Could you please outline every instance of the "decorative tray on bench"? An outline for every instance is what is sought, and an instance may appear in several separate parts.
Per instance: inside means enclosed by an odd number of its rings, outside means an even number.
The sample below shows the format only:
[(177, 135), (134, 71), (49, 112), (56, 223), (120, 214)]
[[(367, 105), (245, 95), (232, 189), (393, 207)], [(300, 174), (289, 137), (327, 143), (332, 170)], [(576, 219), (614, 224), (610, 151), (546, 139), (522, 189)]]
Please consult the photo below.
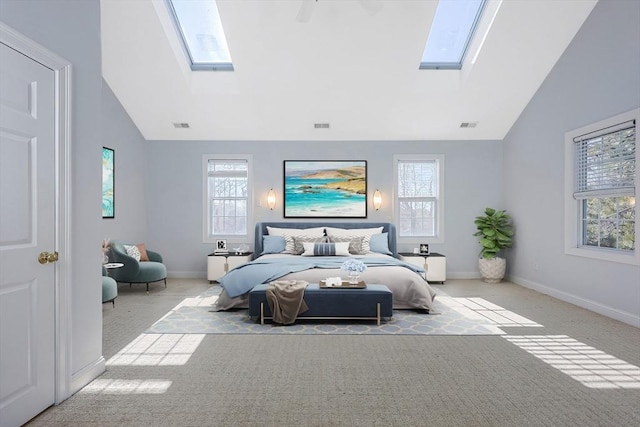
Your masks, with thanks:
[(359, 281), (359, 282), (355, 284), (351, 283), (348, 281), (343, 280), (341, 285), (339, 286), (329, 286), (327, 285), (325, 280), (320, 280), (319, 284), (319, 288), (324, 289), (343, 289), (347, 288), (354, 289), (362, 289), (366, 288), (366, 283), (363, 281)]

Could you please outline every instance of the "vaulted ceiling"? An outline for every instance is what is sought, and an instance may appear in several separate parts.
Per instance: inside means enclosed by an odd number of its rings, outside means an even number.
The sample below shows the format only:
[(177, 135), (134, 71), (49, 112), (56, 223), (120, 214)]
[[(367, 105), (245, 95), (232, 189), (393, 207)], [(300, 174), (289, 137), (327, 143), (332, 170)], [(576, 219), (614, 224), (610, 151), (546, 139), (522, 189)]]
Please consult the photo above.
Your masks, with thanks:
[[(364, 0), (317, 0), (307, 23), (296, 18), (306, 0), (217, 0), (235, 71), (191, 71), (164, 0), (101, 0), (103, 76), (145, 138), (149, 140), (465, 140), (503, 139), (586, 19), (597, 0), (490, 0), (461, 70), (418, 70), (437, 0), (379, 0), (373, 9)], [(329, 128), (315, 129), (314, 123), (329, 123)], [(476, 127), (461, 127), (462, 122), (476, 122)], [(189, 123), (189, 128), (176, 128), (173, 123)]]

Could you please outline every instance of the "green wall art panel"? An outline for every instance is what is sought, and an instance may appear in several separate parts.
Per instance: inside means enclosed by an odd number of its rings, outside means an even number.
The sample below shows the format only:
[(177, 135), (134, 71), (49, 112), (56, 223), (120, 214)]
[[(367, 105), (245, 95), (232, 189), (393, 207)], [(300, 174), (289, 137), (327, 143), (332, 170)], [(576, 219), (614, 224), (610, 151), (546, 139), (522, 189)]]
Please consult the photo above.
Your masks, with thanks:
[(103, 146), (102, 151), (102, 218), (114, 218), (115, 209), (114, 200), (114, 150)]

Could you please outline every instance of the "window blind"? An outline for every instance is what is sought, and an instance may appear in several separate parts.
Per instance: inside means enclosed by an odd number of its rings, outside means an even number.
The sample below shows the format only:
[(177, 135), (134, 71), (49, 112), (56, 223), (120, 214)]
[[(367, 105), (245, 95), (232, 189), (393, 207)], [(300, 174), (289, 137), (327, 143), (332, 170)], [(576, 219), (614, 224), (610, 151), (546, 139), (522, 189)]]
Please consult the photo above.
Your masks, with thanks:
[(398, 160), (398, 198), (424, 198), (437, 196), (437, 162), (428, 160), (418, 161), (412, 161)]
[(636, 132), (635, 121), (629, 121), (576, 137), (574, 141), (576, 145), (576, 182), (574, 198), (581, 199), (604, 196), (635, 196), (636, 154)]
[(240, 159), (236, 160), (232, 159), (212, 159), (208, 161), (208, 176), (247, 176), (248, 162), (244, 159)]

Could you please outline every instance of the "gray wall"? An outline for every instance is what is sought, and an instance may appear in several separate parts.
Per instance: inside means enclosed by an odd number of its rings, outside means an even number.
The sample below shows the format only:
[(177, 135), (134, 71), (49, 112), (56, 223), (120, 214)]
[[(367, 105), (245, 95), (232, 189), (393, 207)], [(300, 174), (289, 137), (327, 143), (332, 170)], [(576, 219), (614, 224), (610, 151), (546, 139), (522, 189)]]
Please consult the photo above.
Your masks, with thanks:
[[(447, 269), (450, 277), (477, 277), (477, 261), (479, 246), (473, 234), (475, 230), (473, 220), (487, 206), (502, 207), (502, 147), (499, 141), (395, 142), (277, 142), (270, 141), (248, 142), (209, 142), (149, 141), (147, 156), (148, 163), (147, 204), (149, 223), (148, 247), (159, 250), (164, 256), (170, 275), (184, 277), (204, 277), (206, 273), (206, 255), (214, 250), (213, 245), (203, 243), (203, 185), (202, 154), (248, 153), (253, 155), (253, 171), (255, 179), (254, 209), (256, 221), (283, 220), (282, 199), (283, 160), (305, 160), (350, 159), (367, 160), (369, 194), (378, 187), (383, 195), (383, 207), (379, 212), (369, 207), (367, 220), (372, 221), (393, 221), (392, 211), (393, 169), (392, 158), (394, 154), (445, 154), (445, 243), (431, 245), (432, 251), (443, 252), (447, 257)], [(272, 186), (279, 196), (276, 209), (271, 212), (266, 206), (266, 194)], [(400, 242), (400, 250), (411, 250), (416, 244)], [(260, 200), (262, 207), (255, 206)]]
[(103, 219), (101, 229), (103, 238), (128, 241), (135, 244), (146, 241), (147, 231), (147, 207), (146, 200), (147, 172), (146, 149), (147, 143), (105, 81), (103, 81), (102, 98), (102, 135), (103, 145), (115, 150), (114, 174), (115, 182), (115, 214), (113, 219)]
[(100, 4), (98, 0), (54, 0), (48, 1), (26, 0), (1, 0), (0, 5), (0, 18), (3, 22), (72, 63), (72, 78), (71, 181), (72, 193), (71, 252), (69, 261), (72, 271), (70, 314), (72, 324), (70, 357), (72, 373), (71, 384), (72, 390), (82, 386), (100, 362), (102, 354), (102, 325), (100, 263), (101, 191), (101, 99), (102, 95), (100, 25)]
[(640, 267), (564, 255), (564, 133), (640, 106), (640, 1), (599, 1), (584, 25), (512, 129), (504, 140), (504, 185), (506, 206), (513, 215), (517, 226), (516, 244), (510, 255), (511, 275), (516, 282), (627, 322), (638, 324), (640, 309)]

